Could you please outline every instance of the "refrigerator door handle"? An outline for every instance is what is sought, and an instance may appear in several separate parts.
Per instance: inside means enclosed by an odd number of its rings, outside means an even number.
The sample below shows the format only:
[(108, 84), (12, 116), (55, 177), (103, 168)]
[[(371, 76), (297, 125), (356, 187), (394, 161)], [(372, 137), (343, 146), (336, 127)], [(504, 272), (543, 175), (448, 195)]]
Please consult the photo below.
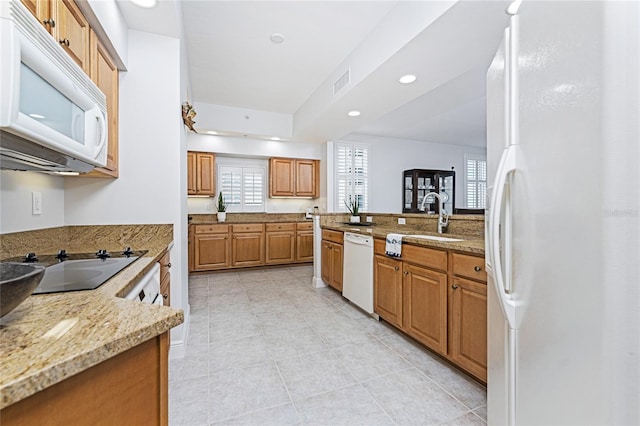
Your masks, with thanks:
[[(516, 328), (516, 313), (517, 303), (509, 293), (513, 290), (511, 280), (510, 265), (506, 265), (511, 260), (510, 245), (508, 241), (505, 252), (505, 266), (503, 262), (500, 247), (501, 240), (499, 227), (502, 214), (506, 208), (506, 228), (509, 228), (511, 219), (508, 205), (505, 201), (505, 190), (508, 184), (508, 179), (516, 170), (517, 145), (511, 145), (503, 151), (498, 168), (492, 198), (488, 229), (489, 233), (488, 255), (493, 275), (493, 280), (499, 298), (500, 304), (511, 328)], [(505, 228), (505, 240), (510, 239), (510, 230)]]

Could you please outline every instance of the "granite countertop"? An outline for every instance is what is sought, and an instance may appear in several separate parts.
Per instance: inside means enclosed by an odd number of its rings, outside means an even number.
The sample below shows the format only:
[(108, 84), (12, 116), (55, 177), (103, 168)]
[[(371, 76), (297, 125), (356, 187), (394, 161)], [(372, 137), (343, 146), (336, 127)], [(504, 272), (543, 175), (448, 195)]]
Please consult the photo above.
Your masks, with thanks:
[[(294, 222), (312, 222), (312, 219), (305, 219), (305, 213), (227, 213), (226, 220), (223, 224), (256, 223), (271, 223)], [(190, 217), (189, 224), (218, 224), (217, 217), (215, 214), (192, 214), (188, 216)]]
[[(403, 244), (409, 243), (413, 245), (433, 248), (454, 250), (471, 254), (484, 255), (485, 251), (485, 243), (483, 239), (476, 235), (470, 236), (468, 235), (442, 234), (398, 226), (379, 226), (375, 225), (371, 227), (361, 226), (355, 226), (339, 223), (327, 223), (322, 225), (322, 228), (344, 232), (349, 232), (367, 235), (371, 235), (375, 238), (385, 239), (387, 234), (392, 233), (397, 233), (405, 235), (403, 238)], [(449, 242), (430, 240), (410, 237), (409, 235), (423, 235), (440, 236), (450, 238), (458, 238), (464, 241)]]
[(145, 256), (138, 259), (97, 289), (53, 294), (32, 295), (0, 321), (0, 409), (8, 406), (163, 333), (184, 322), (183, 310), (142, 303), (122, 298), (151, 268), (173, 241), (173, 225), (114, 225), (110, 226), (72, 226), (0, 235), (0, 255), (3, 260), (35, 250), (39, 254), (55, 254), (60, 247), (70, 252), (95, 252), (97, 247), (116, 252), (129, 245), (135, 250), (148, 250)]

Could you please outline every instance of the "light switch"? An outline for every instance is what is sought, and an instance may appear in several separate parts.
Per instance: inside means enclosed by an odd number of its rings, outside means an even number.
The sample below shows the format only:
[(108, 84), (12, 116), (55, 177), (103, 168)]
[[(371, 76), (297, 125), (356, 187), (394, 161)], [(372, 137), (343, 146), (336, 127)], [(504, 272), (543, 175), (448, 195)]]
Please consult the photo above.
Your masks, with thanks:
[(41, 192), (32, 192), (32, 214), (35, 215), (40, 215), (42, 212), (42, 196)]

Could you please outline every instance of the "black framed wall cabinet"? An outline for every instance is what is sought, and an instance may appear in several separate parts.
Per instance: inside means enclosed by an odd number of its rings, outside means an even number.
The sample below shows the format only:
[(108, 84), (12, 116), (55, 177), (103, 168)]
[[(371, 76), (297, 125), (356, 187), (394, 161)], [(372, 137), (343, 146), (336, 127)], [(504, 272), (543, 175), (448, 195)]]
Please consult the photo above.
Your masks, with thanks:
[(433, 196), (428, 197), (423, 210), (421, 207), (424, 197), (430, 192), (436, 192), (442, 197), (445, 209), (448, 214), (453, 214), (455, 207), (455, 171), (420, 169), (412, 169), (403, 171), (403, 204), (402, 213), (416, 213), (439, 214), (439, 204), (437, 199)]

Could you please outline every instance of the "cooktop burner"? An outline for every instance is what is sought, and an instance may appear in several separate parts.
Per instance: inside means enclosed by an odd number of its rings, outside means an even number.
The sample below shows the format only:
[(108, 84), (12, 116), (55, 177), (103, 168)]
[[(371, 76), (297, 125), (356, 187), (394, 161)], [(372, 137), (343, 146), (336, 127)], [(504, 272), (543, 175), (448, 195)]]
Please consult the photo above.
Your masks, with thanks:
[(46, 267), (43, 279), (32, 294), (40, 294), (95, 289), (111, 278), (140, 257), (147, 253), (147, 251), (134, 251), (128, 248), (122, 252), (110, 253), (106, 250), (102, 249), (95, 253), (80, 253), (70, 254), (63, 250), (54, 255), (45, 255), (39, 256), (34, 253), (29, 253), (25, 256), (6, 260), (9, 261), (18, 262), (22, 261), (44, 265)]

